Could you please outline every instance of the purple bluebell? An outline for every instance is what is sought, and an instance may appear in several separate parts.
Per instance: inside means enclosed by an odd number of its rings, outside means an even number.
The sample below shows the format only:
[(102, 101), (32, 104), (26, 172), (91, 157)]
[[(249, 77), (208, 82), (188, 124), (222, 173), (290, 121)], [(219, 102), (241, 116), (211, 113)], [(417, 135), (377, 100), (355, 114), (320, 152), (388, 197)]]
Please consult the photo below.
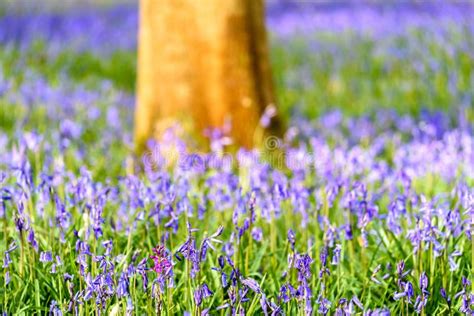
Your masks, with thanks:
[(133, 299), (129, 296), (127, 297), (126, 314), (127, 316), (131, 316), (133, 315), (134, 307), (132, 300)]
[(194, 292), (194, 300), (196, 305), (199, 306), (201, 305), (203, 299), (205, 299), (213, 295), (213, 293), (209, 288), (206, 283), (201, 284), (203, 285), (197, 287)]
[(10, 283), (11, 279), (10, 275), (10, 271), (6, 271), (4, 276), (5, 282), (5, 286), (6, 286)]
[(253, 239), (258, 242), (261, 242), (263, 237), (263, 233), (261, 228), (257, 227), (253, 227), (251, 232), (252, 236)]
[(261, 289), (259, 283), (258, 285), (257, 281), (251, 278), (245, 278), (241, 280), (242, 284), (244, 285), (251, 290), (256, 293), (259, 294), (261, 293)]
[(8, 268), (9, 266), (12, 262), (10, 255), (10, 253), (14, 251), (14, 250), (18, 248), (17, 244), (13, 242), (8, 246), (8, 248), (4, 253), (3, 265), (1, 266), (4, 268)]
[(49, 315), (52, 316), (62, 316), (63, 314), (56, 301), (54, 299), (51, 303), (49, 311)]
[[(321, 315), (326, 315), (329, 313), (330, 309), (331, 303), (328, 299), (321, 296), (319, 296), (316, 301), (316, 302), (318, 305), (318, 313), (323, 314)], [(307, 314), (305, 315), (311, 315), (311, 313)]]
[(38, 251), (38, 244), (36, 238), (35, 240), (35, 235), (34, 231), (32, 227), (30, 227), (27, 239), (28, 241), (31, 245), (35, 251)]
[(52, 262), (53, 261), (53, 257), (51, 252), (49, 251), (45, 251), (47, 252), (41, 252), (40, 255), (40, 259), (39, 257), (40, 262), (44, 263), (48, 262)]
[(293, 230), (291, 229), (289, 229), (287, 234), (287, 238), (292, 250), (294, 251), (295, 243), (296, 239), (295, 238), (295, 234)]
[(333, 251), (333, 255), (331, 263), (333, 265), (338, 265), (340, 263), (341, 257), (342, 246), (339, 244), (337, 244), (334, 249)]
[(127, 296), (129, 293), (129, 283), (128, 276), (124, 273), (122, 272), (119, 278), (116, 290), (117, 295), (119, 298), (122, 297)]

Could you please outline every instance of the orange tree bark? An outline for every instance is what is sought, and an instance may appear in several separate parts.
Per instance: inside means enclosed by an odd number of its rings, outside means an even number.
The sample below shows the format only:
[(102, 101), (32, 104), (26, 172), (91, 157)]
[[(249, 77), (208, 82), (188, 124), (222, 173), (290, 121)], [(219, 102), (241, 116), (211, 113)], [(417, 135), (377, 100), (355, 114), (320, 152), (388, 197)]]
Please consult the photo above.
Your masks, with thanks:
[(264, 22), (264, 0), (140, 0), (140, 20), (138, 54), (137, 103), (135, 117), (135, 141), (138, 149), (142, 148), (149, 137), (159, 137), (162, 132), (176, 122), (184, 125), (186, 130), (202, 135), (202, 130), (207, 127), (221, 127), (227, 118), (231, 118), (232, 130), (231, 135), (237, 145), (248, 147), (255, 145), (255, 137), (260, 116), (267, 105), (274, 103), (271, 69), (269, 64), (266, 32)]

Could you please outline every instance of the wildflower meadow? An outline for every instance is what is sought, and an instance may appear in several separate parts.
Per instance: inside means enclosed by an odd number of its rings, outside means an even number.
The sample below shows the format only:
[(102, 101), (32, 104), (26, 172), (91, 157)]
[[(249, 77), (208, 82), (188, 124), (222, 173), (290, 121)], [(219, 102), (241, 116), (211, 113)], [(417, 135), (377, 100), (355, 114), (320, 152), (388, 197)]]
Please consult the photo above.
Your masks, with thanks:
[(133, 123), (137, 20), (136, 4), (29, 11), (15, 10), (11, 5), (0, 6), (0, 274), (0, 311), (5, 315), (271, 315), (472, 315), (474, 311), (474, 108), (474, 8), (470, 3), (372, 4), (297, 4), (281, 0), (268, 3), (267, 15), (278, 107), (268, 107), (259, 123), (265, 127), (277, 110), (289, 126), (282, 137), (267, 136), (260, 148), (224, 150), (231, 141), (222, 130), (208, 130), (205, 134), (211, 145), (208, 151), (198, 150), (192, 140), (180, 138), (179, 126), (168, 131), (161, 140), (150, 140), (144, 157), (136, 157), (133, 150)]

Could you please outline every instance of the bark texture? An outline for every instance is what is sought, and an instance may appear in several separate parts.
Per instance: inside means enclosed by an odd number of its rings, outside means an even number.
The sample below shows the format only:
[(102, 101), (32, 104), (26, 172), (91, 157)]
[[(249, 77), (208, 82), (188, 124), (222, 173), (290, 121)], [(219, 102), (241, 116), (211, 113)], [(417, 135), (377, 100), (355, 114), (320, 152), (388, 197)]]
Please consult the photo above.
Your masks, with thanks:
[(135, 118), (135, 140), (138, 148), (142, 148), (146, 140), (151, 137), (159, 137), (161, 133), (175, 122), (179, 122), (189, 131), (200, 133), (205, 127), (221, 127), (228, 118), (232, 123), (232, 137), (238, 145), (249, 147), (255, 145), (255, 137), (260, 116), (267, 105), (274, 103), (271, 68), (269, 63), (263, 0), (140, 0), (140, 18), (138, 58), (137, 103)]

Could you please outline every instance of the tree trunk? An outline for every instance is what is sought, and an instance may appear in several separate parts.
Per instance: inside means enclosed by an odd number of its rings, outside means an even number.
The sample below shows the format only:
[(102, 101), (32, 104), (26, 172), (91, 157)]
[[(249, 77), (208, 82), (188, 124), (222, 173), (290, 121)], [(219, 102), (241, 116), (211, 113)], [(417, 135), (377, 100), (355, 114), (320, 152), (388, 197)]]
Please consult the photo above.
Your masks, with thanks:
[(176, 122), (185, 126), (185, 130), (200, 134), (206, 127), (222, 127), (227, 119), (231, 120), (232, 129), (231, 136), (237, 145), (248, 147), (255, 145), (255, 136), (258, 129), (260, 116), (267, 105), (274, 103), (271, 71), (268, 58), (268, 52), (264, 18), (264, 0), (140, 0), (140, 20), (138, 56), (137, 104), (135, 118), (135, 140), (138, 149), (142, 148), (149, 137), (159, 137), (162, 132)]

